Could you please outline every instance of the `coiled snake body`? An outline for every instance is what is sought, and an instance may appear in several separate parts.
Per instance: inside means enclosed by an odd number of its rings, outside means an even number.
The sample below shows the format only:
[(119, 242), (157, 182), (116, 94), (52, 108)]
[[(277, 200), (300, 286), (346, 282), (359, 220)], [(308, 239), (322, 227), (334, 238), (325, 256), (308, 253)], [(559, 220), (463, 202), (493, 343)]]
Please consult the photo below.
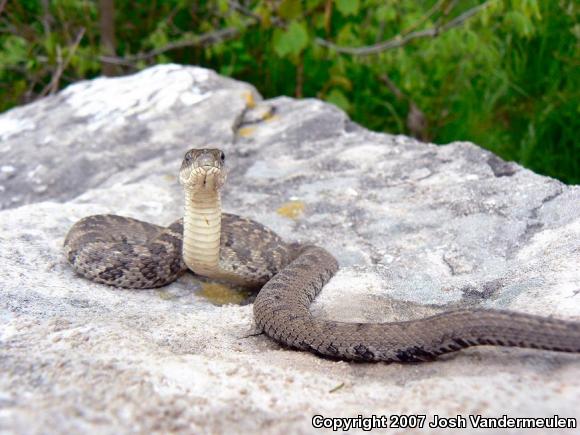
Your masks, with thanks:
[(311, 303), (338, 268), (337, 260), (328, 252), (318, 246), (286, 243), (273, 232), (256, 222), (234, 215), (221, 213), (220, 190), (225, 181), (224, 154), (218, 149), (194, 149), (186, 153), (179, 175), (185, 194), (185, 216), (166, 228), (129, 218), (112, 215), (90, 216), (79, 221), (69, 231), (64, 244), (66, 256), (75, 270), (82, 275), (97, 282), (125, 288), (150, 288), (167, 285), (188, 269), (198, 274), (261, 289), (254, 303), (255, 324), (258, 329), (284, 345), (329, 357), (348, 360), (413, 362), (431, 360), (439, 355), (472, 346), (483, 345), (510, 346), (568, 352), (580, 352), (580, 323), (499, 310), (456, 310), (418, 320), (377, 324), (336, 322), (314, 318), (309, 309)]

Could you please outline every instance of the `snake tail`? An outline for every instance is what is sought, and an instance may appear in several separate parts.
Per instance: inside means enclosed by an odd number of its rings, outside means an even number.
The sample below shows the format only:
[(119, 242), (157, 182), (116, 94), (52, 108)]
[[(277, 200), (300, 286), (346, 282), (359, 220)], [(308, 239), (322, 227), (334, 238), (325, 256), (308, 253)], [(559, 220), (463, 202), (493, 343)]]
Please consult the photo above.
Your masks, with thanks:
[[(415, 362), (434, 360), (439, 355), (478, 345), (508, 346), (566, 352), (580, 352), (580, 322), (567, 321), (501, 310), (467, 309), (451, 311), (418, 320), (387, 323), (348, 323), (317, 319), (312, 316), (309, 308), (318, 293), (338, 269), (338, 264), (332, 255), (322, 248), (308, 245), (297, 258), (263, 287), (254, 304), (255, 325), (272, 338), (286, 346), (312, 352), (325, 357), (358, 361)], [(299, 285), (301, 291), (296, 290)]]

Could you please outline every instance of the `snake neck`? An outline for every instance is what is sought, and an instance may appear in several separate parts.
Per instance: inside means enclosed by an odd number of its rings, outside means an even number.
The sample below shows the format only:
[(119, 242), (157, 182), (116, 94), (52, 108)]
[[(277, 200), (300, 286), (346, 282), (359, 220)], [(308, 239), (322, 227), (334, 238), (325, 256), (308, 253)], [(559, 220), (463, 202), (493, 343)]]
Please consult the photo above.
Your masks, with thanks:
[(183, 259), (188, 268), (197, 274), (207, 276), (215, 275), (219, 269), (219, 258), (221, 226), (221, 200), (219, 191), (209, 192), (185, 189), (185, 203), (183, 229), (183, 245), (182, 249)]

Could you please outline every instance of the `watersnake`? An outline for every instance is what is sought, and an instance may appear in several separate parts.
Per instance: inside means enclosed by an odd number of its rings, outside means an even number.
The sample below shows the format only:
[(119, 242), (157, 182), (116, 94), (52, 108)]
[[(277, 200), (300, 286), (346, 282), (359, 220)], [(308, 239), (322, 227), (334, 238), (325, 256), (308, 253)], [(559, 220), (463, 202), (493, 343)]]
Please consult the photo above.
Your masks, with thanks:
[(433, 360), (439, 355), (478, 345), (508, 346), (580, 353), (580, 322), (568, 321), (509, 311), (480, 309), (459, 309), (417, 320), (385, 323), (348, 323), (315, 318), (310, 311), (310, 304), (338, 269), (337, 260), (326, 250), (315, 245), (287, 243), (272, 231), (257, 222), (233, 214), (221, 213), (220, 191), (226, 180), (225, 157), (220, 149), (192, 149), (186, 153), (178, 176), (184, 192), (185, 204), (183, 218), (166, 227), (116, 215), (96, 215), (83, 218), (71, 228), (64, 242), (65, 255), (76, 272), (93, 281), (123, 288), (153, 288), (169, 284), (187, 270), (211, 278), (230, 281), (259, 290), (253, 306), (255, 327), (281, 344), (331, 358), (360, 361), (387, 361), (412, 362)]

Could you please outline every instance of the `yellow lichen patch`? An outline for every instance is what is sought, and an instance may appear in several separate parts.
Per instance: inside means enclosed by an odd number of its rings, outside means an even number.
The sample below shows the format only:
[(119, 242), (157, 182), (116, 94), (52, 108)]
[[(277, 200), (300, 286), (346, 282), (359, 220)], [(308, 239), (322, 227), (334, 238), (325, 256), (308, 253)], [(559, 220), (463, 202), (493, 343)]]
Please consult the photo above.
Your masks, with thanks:
[(247, 137), (252, 135), (255, 130), (255, 128), (253, 127), (244, 127), (238, 130), (238, 135), (242, 137)]
[(262, 117), (263, 122), (264, 121), (272, 121), (280, 119), (280, 115), (276, 115), (271, 111), (267, 113)]
[(277, 209), (277, 213), (282, 216), (292, 219), (297, 219), (304, 212), (305, 206), (304, 202), (300, 201), (291, 201), (284, 204)]
[(256, 104), (255, 100), (254, 95), (251, 91), (247, 91), (244, 96), (246, 101), (247, 108), (250, 109), (254, 108)]
[(161, 289), (156, 292), (160, 299), (165, 300), (172, 300), (177, 298), (175, 295), (168, 291), (164, 289)]
[(202, 289), (200, 294), (211, 302), (217, 305), (234, 304), (240, 304), (247, 298), (247, 294), (243, 291), (236, 290), (226, 285), (218, 283), (201, 283), (201, 287)]

